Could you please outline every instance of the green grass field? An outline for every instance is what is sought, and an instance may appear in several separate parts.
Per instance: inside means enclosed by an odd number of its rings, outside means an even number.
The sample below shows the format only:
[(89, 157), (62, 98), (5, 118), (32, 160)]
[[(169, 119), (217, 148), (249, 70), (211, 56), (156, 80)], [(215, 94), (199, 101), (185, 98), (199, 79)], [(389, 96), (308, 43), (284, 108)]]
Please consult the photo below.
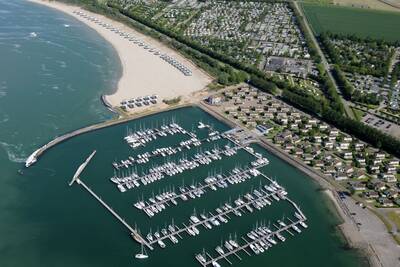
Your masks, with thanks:
[(307, 18), (316, 34), (327, 31), (334, 33), (348, 35), (353, 34), (362, 38), (369, 37), (376, 39), (383, 39), (389, 41), (400, 41), (400, 14), (392, 12), (377, 11), (346, 7), (341, 7), (326, 5), (321, 5), (306, 3), (302, 3), (302, 7)]

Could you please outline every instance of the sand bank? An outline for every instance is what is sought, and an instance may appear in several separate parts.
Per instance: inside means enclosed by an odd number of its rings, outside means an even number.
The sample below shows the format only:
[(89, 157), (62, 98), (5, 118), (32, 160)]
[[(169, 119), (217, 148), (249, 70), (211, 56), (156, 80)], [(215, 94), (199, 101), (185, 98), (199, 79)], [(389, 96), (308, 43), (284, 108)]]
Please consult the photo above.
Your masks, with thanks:
[[(161, 43), (128, 27), (121, 23), (112, 20), (104, 16), (86, 11), (79, 7), (69, 5), (57, 2), (51, 2), (39, 0), (29, 0), (33, 2), (46, 5), (66, 13), (76, 18), (95, 30), (114, 47), (118, 54), (123, 68), (122, 75), (115, 90), (114, 94), (106, 96), (104, 99), (114, 107), (120, 106), (121, 101), (127, 100), (148, 95), (158, 95), (159, 102), (164, 99), (169, 99), (181, 96), (186, 98), (195, 92), (204, 89), (211, 81), (210, 77), (192, 63), (175, 51), (167, 47)], [(172, 57), (192, 71), (192, 76), (186, 76), (182, 72), (172, 65), (142, 46), (134, 43), (114, 32), (94, 22), (84, 18), (73, 12), (76, 11), (81, 11), (100, 20), (101, 22), (109, 24), (123, 32), (133, 35), (161, 54), (166, 54)], [(137, 108), (132, 110), (137, 112)]]

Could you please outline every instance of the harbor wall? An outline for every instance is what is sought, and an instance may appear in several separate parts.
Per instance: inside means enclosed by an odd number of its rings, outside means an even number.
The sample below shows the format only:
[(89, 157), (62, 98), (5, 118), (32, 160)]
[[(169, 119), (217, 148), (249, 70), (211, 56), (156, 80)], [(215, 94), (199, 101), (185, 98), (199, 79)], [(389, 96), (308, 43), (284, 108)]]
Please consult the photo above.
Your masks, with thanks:
[[(324, 189), (328, 190), (327, 192), (331, 197), (329, 198), (334, 206), (337, 216), (342, 220), (342, 224), (338, 225), (338, 229), (343, 235), (347, 244), (351, 247), (359, 250), (367, 257), (369, 266), (374, 267), (381, 267), (379, 258), (371, 246), (364, 242), (362, 244), (353, 242), (353, 234), (347, 229), (352, 228), (353, 224), (351, 221), (352, 217), (349, 213), (348, 209), (341, 201), (337, 193), (337, 190), (346, 190), (345, 188), (337, 183), (333, 180), (328, 178), (323, 174), (317, 170), (307, 165), (299, 159), (288, 154), (282, 149), (276, 146), (264, 137), (259, 137), (257, 143), (268, 151), (282, 160), (283, 160), (313, 179), (315, 181)], [(210, 106), (204, 103), (200, 103), (199, 106), (203, 110), (219, 120), (227, 124), (232, 127), (243, 127), (239, 124), (227, 118), (222, 114), (215, 110)]]
[[(284, 151), (273, 144), (264, 137), (258, 137), (259, 141), (257, 143), (274, 155), (278, 157), (291, 165), (295, 167), (318, 182), (323, 188), (334, 190), (332, 183), (336, 186), (340, 186), (332, 181), (328, 181), (324, 176), (324, 175), (313, 168), (307, 165), (299, 159), (293, 157), (289, 155)], [(204, 103), (200, 103), (198, 106), (203, 110), (211, 115), (217, 119), (227, 124), (232, 127), (242, 127), (240, 124), (236, 123), (229, 119), (225, 117), (211, 107)]]
[(47, 143), (38, 149), (31, 155), (27, 158), (33, 158), (35, 163), (39, 158), (41, 156), (47, 151), (53, 147), (73, 137), (90, 132), (117, 125), (125, 123), (136, 119), (145, 117), (156, 114), (156, 113), (168, 111), (193, 106), (193, 104), (185, 103), (186, 104), (177, 105), (173, 106), (160, 110), (155, 109), (150, 111), (137, 114), (126, 117), (121, 117), (117, 119), (113, 119), (96, 124), (87, 126), (59, 136), (52, 140)]

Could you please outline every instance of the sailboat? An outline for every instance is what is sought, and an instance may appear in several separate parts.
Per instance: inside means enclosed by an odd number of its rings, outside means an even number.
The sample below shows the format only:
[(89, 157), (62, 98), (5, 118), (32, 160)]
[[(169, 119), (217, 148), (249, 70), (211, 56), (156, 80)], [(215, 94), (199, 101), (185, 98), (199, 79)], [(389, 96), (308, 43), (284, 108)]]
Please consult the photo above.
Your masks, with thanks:
[(147, 259), (148, 257), (148, 256), (145, 250), (144, 251), (144, 247), (142, 243), (141, 245), (141, 253), (136, 254), (135, 257), (137, 259)]

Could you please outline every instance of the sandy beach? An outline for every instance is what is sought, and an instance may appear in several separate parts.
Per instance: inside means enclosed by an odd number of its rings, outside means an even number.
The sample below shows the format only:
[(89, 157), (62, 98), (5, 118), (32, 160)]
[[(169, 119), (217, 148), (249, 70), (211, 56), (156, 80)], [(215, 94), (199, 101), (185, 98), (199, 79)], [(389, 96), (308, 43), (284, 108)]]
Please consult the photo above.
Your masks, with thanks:
[[(115, 107), (120, 106), (120, 102), (128, 99), (155, 94), (159, 96), (159, 100), (182, 96), (186, 101), (194, 95), (198, 96), (197, 92), (204, 88), (212, 79), (175, 51), (154, 40), (127, 27), (120, 23), (111, 20), (103, 16), (85, 11), (78, 7), (66, 5), (61, 3), (36, 0), (29, 0), (57, 9), (75, 17), (95, 30), (114, 46), (120, 58), (123, 68), (123, 73), (114, 94), (106, 97), (106, 101)], [(340, 228), (350, 246), (363, 250), (369, 257), (371, 266), (397, 266), (400, 249), (387, 232), (383, 223), (367, 209), (362, 209), (355, 201), (349, 197), (344, 200), (339, 199), (335, 193), (336, 189), (331, 186), (324, 178), (322, 174), (296, 159), (289, 156), (283, 151), (263, 139), (260, 144), (274, 154), (297, 168), (318, 182), (323, 188), (327, 188), (327, 195), (334, 205), (343, 221)], [(182, 72), (152, 53), (107, 29), (74, 13), (74, 11), (81, 11), (100, 20), (104, 23), (110, 24), (122, 31), (136, 36), (149, 45), (162, 53), (166, 53), (185, 65), (193, 72), (192, 76), (185, 76)], [(229, 120), (212, 107), (200, 104), (201, 107), (212, 115), (232, 126), (237, 124)], [(132, 110), (130, 112), (144, 112), (145, 107)], [(166, 106), (164, 103), (152, 107), (157, 108)]]
[[(39, 0), (28, 0), (32, 2), (42, 4), (66, 13), (81, 21), (96, 31), (115, 48), (119, 56), (123, 70), (122, 75), (114, 92), (114, 94), (105, 96), (105, 100), (114, 107), (118, 107), (124, 100), (151, 95), (157, 95), (160, 107), (162, 99), (171, 99), (180, 96), (184, 99), (189, 97), (193, 93), (203, 89), (211, 82), (211, 78), (196, 66), (178, 53), (159, 42), (128, 27), (121, 23), (112, 20), (104, 16), (86, 11), (79, 7), (56, 2), (51, 2)], [(166, 54), (172, 57), (192, 71), (192, 76), (185, 76), (181, 71), (147, 49), (132, 42), (116, 33), (73, 12), (80, 11), (114, 27), (139, 39), (149, 46), (162, 54)], [(129, 109), (127, 110), (133, 112), (149, 107), (147, 106), (139, 108)]]

